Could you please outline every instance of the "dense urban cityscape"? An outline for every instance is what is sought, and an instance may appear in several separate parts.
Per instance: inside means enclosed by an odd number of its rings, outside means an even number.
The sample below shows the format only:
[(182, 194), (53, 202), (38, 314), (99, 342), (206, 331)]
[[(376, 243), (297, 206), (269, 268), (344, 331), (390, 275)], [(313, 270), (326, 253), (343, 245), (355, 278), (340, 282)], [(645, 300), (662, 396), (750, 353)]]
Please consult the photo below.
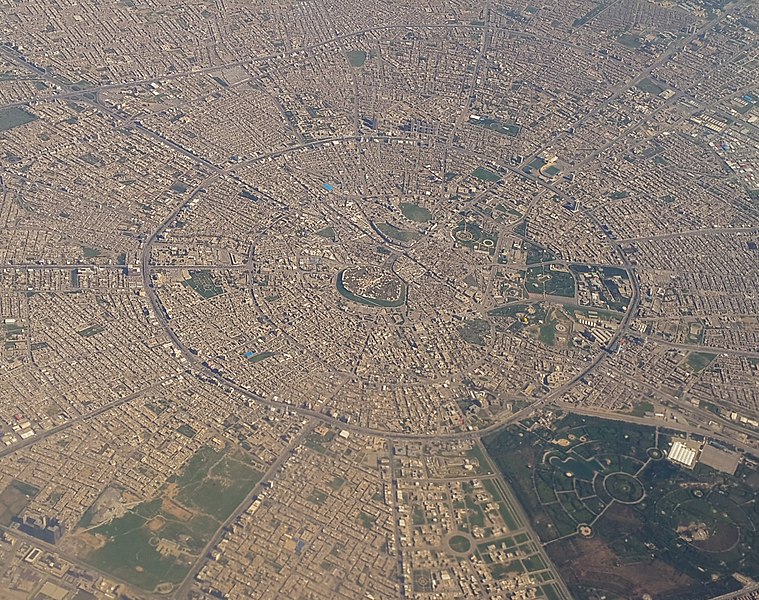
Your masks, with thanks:
[(759, 600), (759, 5), (752, 0), (394, 0), (353, 3), (342, 0), (90, 1), (0, 0), (0, 577), (0, 600), (180, 599), (511, 600)]

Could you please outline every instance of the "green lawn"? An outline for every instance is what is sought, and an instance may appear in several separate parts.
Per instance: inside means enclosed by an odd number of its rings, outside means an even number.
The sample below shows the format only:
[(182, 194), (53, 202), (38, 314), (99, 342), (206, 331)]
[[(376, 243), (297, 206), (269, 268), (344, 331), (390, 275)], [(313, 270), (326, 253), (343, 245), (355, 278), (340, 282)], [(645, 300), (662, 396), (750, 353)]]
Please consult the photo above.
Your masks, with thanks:
[(205, 299), (208, 299), (223, 293), (223, 288), (218, 285), (209, 270), (189, 270), (191, 278), (182, 282), (185, 286), (189, 287)]
[(356, 67), (361, 67), (364, 65), (368, 55), (365, 51), (356, 50), (352, 50), (347, 52), (347, 57), (349, 62), (351, 66)]
[(175, 584), (181, 582), (189, 569), (190, 561), (171, 556), (164, 556), (150, 543), (152, 535), (145, 526), (148, 520), (131, 510), (123, 517), (115, 519), (109, 523), (94, 530), (108, 540), (105, 545), (89, 555), (88, 561), (96, 567), (128, 581), (146, 590), (151, 590), (161, 583), (168, 582)]
[(685, 362), (687, 367), (692, 371), (697, 373), (702, 371), (711, 364), (717, 355), (713, 353), (701, 352), (691, 352), (688, 356)]
[(83, 247), (83, 254), (85, 258), (93, 258), (97, 257), (101, 255), (101, 250), (97, 248), (87, 247)]
[(575, 20), (572, 24), (576, 27), (580, 27), (584, 25), (597, 16), (600, 12), (604, 10), (607, 6), (606, 4), (599, 4), (590, 11), (581, 17)]
[(646, 92), (653, 95), (657, 95), (664, 91), (664, 90), (650, 79), (646, 78), (637, 83), (636, 87), (642, 91)]
[[(732, 586), (732, 574), (737, 570), (746, 575), (759, 576), (759, 513), (755, 500), (759, 487), (759, 475), (753, 467), (744, 464), (736, 477), (698, 466), (693, 470), (682, 469), (666, 460), (651, 460), (648, 450), (652, 448), (666, 449), (671, 440), (667, 433), (648, 427), (567, 414), (545, 428), (529, 419), (486, 437), (484, 443), (525, 509), (529, 520), (543, 542), (576, 534), (578, 523), (591, 523), (597, 543), (605, 546), (611, 557), (609, 576), (630, 575), (636, 586), (652, 578), (671, 577), (673, 571), (693, 580), (685, 586), (711, 584), (713, 574), (719, 576), (718, 585)], [(575, 538), (548, 546), (564, 574), (573, 573), (582, 566), (586, 554), (593, 555), (599, 548)], [(630, 571), (616, 571), (640, 560), (659, 565), (658, 571), (638, 576)], [(529, 548), (523, 563), (525, 570), (536, 572), (545, 568), (542, 562)], [(695, 531), (705, 524), (707, 537), (685, 542), (683, 531)], [(669, 565), (667, 573), (661, 570), (662, 562)]]
[(0, 132), (9, 130), (32, 122), (38, 119), (38, 117), (21, 108), (14, 107), (0, 110)]
[(0, 524), (7, 526), (11, 524), (12, 519), (22, 513), (35, 496), (39, 493), (39, 488), (15, 479), (0, 493)]
[(575, 281), (571, 272), (553, 270), (548, 267), (530, 267), (526, 273), (525, 288), (530, 293), (534, 293), (559, 296), (572, 298), (575, 294)]
[(419, 222), (428, 222), (432, 220), (432, 213), (427, 208), (411, 203), (401, 203), (399, 207), (404, 217), (412, 221)]
[(549, 346), (553, 346), (556, 342), (556, 325), (559, 321), (553, 320), (541, 326), (540, 327), (539, 334), (538, 338), (540, 342), (544, 344)]
[(623, 34), (618, 37), (619, 43), (626, 47), (633, 49), (639, 48), (641, 44), (641, 40), (639, 36), (634, 35), (630, 34)]
[(655, 406), (649, 402), (638, 402), (635, 406), (631, 413), (634, 416), (638, 417), (642, 417), (648, 412), (653, 412)]
[(332, 490), (337, 491), (341, 489), (346, 482), (345, 478), (339, 477), (334, 478), (329, 484), (329, 486)]
[(216, 460), (216, 456), (212, 459), (216, 462), (205, 461), (203, 469), (193, 465), (195, 479), (182, 486), (176, 498), (180, 503), (188, 508), (197, 510), (222, 522), (239, 505), (253, 486), (260, 480), (261, 474), (248, 465), (233, 457), (224, 454)]
[(473, 125), (485, 128), (500, 134), (515, 137), (520, 133), (521, 129), (516, 123), (504, 123), (496, 119), (486, 118), (474, 119), (470, 118), (469, 123)]
[(327, 497), (326, 493), (320, 490), (315, 490), (305, 498), (308, 500), (308, 501), (318, 505), (322, 505), (326, 501)]
[(197, 433), (194, 428), (193, 428), (187, 424), (182, 424), (177, 428), (177, 432), (178, 432), (188, 438), (193, 438)]
[(103, 327), (99, 325), (93, 325), (77, 332), (80, 336), (85, 337), (91, 337), (100, 333), (104, 331)]
[(449, 545), (453, 551), (459, 553), (463, 553), (468, 552), (471, 548), (471, 544), (470, 539), (462, 535), (457, 535), (452, 537), (449, 541)]
[(315, 232), (316, 234), (317, 235), (326, 238), (330, 239), (334, 239), (336, 234), (335, 233), (334, 229), (331, 227), (327, 227)]
[(418, 231), (402, 229), (386, 222), (376, 223), (377, 228), (385, 235), (390, 238), (406, 243), (419, 239), (421, 235)]
[(261, 362), (271, 357), (275, 356), (275, 352), (260, 352), (255, 354), (248, 359), (250, 363), (256, 363)]
[(530, 242), (525, 242), (525, 249), (527, 254), (526, 263), (528, 266), (552, 261), (556, 258), (555, 254), (549, 250)]
[(487, 182), (495, 182), (501, 180), (501, 175), (489, 170), (482, 167), (478, 167), (472, 174), (472, 176), (482, 181)]
[(374, 516), (368, 514), (362, 511), (359, 515), (363, 526), (366, 529), (372, 529), (376, 520)]

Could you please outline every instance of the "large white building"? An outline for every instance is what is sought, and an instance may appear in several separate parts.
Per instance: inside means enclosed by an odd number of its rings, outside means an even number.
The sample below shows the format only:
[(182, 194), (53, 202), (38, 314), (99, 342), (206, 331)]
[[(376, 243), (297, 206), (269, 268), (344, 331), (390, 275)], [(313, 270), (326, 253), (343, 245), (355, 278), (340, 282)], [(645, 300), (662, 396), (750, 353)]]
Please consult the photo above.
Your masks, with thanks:
[(671, 461), (691, 469), (695, 466), (698, 450), (688, 446), (686, 442), (682, 440), (674, 440), (672, 443), (668, 452), (668, 457)]

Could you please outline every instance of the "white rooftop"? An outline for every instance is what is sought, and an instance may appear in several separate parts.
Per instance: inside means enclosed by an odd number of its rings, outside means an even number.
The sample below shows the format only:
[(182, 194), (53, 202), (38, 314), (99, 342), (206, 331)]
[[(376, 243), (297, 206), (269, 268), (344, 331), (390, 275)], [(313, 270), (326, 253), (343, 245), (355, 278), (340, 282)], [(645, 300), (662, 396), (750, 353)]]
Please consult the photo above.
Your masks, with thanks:
[(685, 466), (692, 469), (695, 464), (697, 451), (679, 440), (674, 440), (669, 450), (668, 456), (671, 461)]

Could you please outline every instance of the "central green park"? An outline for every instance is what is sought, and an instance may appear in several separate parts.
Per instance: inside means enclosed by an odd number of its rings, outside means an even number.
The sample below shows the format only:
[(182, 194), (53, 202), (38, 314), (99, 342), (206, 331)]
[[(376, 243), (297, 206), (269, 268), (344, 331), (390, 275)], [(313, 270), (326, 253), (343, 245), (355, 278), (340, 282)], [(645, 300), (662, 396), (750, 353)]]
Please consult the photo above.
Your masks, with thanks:
[(524, 420), (482, 440), (525, 510), (529, 520), (570, 589), (579, 598), (641, 598), (645, 595), (672, 600), (701, 600), (741, 588), (740, 577), (759, 579), (759, 472), (748, 463), (742, 463), (735, 474), (721, 472), (698, 462), (692, 470), (668, 461), (666, 454), (675, 432), (620, 422), (560, 413), (553, 423)]

